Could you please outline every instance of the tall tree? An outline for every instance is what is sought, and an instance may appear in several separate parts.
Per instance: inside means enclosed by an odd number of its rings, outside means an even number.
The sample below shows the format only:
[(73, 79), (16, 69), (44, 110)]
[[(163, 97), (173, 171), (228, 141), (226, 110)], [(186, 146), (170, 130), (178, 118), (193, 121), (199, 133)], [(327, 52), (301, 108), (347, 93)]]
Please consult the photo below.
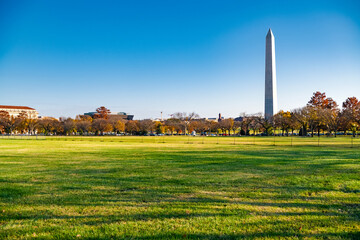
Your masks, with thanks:
[(94, 118), (97, 118), (108, 119), (108, 115), (111, 113), (110, 110), (103, 106), (100, 107), (96, 109), (96, 115), (95, 113)]
[(313, 94), (313, 95), (308, 103), (309, 106), (316, 107), (324, 109), (326, 108), (329, 109), (334, 109), (338, 107), (337, 103), (331, 98), (327, 98), (326, 93), (322, 93), (318, 91), (314, 93)]
[(336, 111), (338, 111), (338, 106), (336, 102), (331, 98), (327, 98), (325, 93), (322, 93), (318, 91), (319, 92), (315, 92), (308, 103), (308, 106), (312, 108), (310, 109), (309, 114), (309, 126), (311, 129), (312, 135), (312, 137), (315, 129), (316, 129), (318, 133), (318, 136), (320, 136), (320, 130), (326, 128), (326, 122), (324, 122), (328, 119), (324, 117), (326, 116), (324, 109), (328, 109), (335, 112), (332, 114), (336, 114)]
[(342, 125), (345, 131), (350, 129), (353, 132), (353, 136), (355, 136), (357, 130), (360, 124), (360, 101), (355, 97), (349, 97), (343, 102), (342, 106), (342, 110), (341, 114), (342, 118)]

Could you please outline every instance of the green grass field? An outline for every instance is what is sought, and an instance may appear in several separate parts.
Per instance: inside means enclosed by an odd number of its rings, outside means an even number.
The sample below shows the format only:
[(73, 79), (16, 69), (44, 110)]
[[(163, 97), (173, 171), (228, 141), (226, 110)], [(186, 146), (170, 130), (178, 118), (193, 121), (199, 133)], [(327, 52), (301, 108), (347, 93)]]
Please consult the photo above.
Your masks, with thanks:
[(318, 143), (318, 138), (262, 137), (114, 137), (47, 137), (41, 140), (0, 138), (0, 239), (235, 239), (243, 238), (248, 239), (360, 239), (360, 140), (347, 137), (330, 138), (322, 137)]

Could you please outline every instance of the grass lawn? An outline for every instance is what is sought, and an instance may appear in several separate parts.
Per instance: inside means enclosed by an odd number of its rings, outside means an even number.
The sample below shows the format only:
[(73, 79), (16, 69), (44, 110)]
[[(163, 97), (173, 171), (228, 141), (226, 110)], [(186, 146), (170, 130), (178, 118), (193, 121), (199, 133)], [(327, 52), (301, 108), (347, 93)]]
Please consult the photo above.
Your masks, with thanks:
[(47, 137), (41, 140), (29, 139), (0, 139), (0, 239), (218, 239), (280, 239), (360, 239), (360, 139), (355, 139), (351, 148), (351, 137), (326, 138), (322, 137), (318, 143), (318, 138), (280, 137), (221, 137)]

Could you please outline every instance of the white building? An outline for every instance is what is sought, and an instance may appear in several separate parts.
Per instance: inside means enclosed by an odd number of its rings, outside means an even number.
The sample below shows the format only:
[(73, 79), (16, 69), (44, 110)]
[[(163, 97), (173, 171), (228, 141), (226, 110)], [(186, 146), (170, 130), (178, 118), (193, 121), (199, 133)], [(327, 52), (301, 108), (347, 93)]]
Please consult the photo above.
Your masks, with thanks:
[(21, 113), (23, 112), (26, 113), (28, 118), (34, 118), (32, 119), (38, 118), (38, 112), (33, 108), (28, 107), (24, 106), (12, 106), (0, 105), (0, 111), (5, 111), (9, 113), (10, 117), (16, 117)]

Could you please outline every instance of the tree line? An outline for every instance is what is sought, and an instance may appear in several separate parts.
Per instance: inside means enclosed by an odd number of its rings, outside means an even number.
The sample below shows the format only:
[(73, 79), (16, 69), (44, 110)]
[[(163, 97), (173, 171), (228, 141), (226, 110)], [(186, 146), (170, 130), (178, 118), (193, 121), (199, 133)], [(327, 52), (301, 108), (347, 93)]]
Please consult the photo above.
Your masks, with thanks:
[(149, 119), (139, 120), (124, 120), (122, 116), (110, 114), (110, 110), (103, 106), (98, 108), (93, 116), (83, 115), (78, 115), (75, 119), (63, 117), (58, 119), (49, 117), (41, 119), (37, 119), (29, 118), (24, 111), (16, 117), (10, 116), (8, 112), (4, 111), (0, 111), (0, 130), (1, 134), (37, 134), (41, 133), (47, 135), (107, 135), (122, 134), (133, 135), (166, 134), (172, 135), (177, 134), (189, 134), (193, 132), (206, 135), (214, 134), (219, 135), (269, 135), (278, 134), (285, 135), (298, 134), (302, 136), (309, 136), (320, 135), (321, 131), (330, 135), (335, 135), (340, 131), (346, 134), (349, 130), (355, 137), (360, 125), (360, 103), (358, 99), (354, 97), (347, 98), (342, 104), (341, 109), (338, 105), (332, 98), (327, 97), (325, 93), (315, 92), (305, 107), (289, 111), (280, 111), (271, 118), (265, 118), (260, 114), (251, 114), (253, 115), (242, 114), (237, 118), (218, 119), (220, 121), (208, 121), (207, 119), (201, 118), (195, 113), (185, 113), (179, 112), (172, 114), (169, 119), (162, 121), (154, 121)]
[(338, 105), (332, 98), (327, 97), (325, 93), (315, 92), (309, 101), (306, 106), (292, 111), (280, 111), (274, 116), (272, 120), (275, 127), (280, 129), (283, 135), (289, 135), (289, 132), (299, 131), (299, 135), (305, 136), (307, 135), (314, 136), (315, 133), (319, 136), (322, 131), (328, 134), (336, 136), (338, 132), (343, 132), (345, 135), (349, 130), (355, 137), (360, 125), (360, 101), (355, 97), (349, 97), (343, 102), (341, 108)]

